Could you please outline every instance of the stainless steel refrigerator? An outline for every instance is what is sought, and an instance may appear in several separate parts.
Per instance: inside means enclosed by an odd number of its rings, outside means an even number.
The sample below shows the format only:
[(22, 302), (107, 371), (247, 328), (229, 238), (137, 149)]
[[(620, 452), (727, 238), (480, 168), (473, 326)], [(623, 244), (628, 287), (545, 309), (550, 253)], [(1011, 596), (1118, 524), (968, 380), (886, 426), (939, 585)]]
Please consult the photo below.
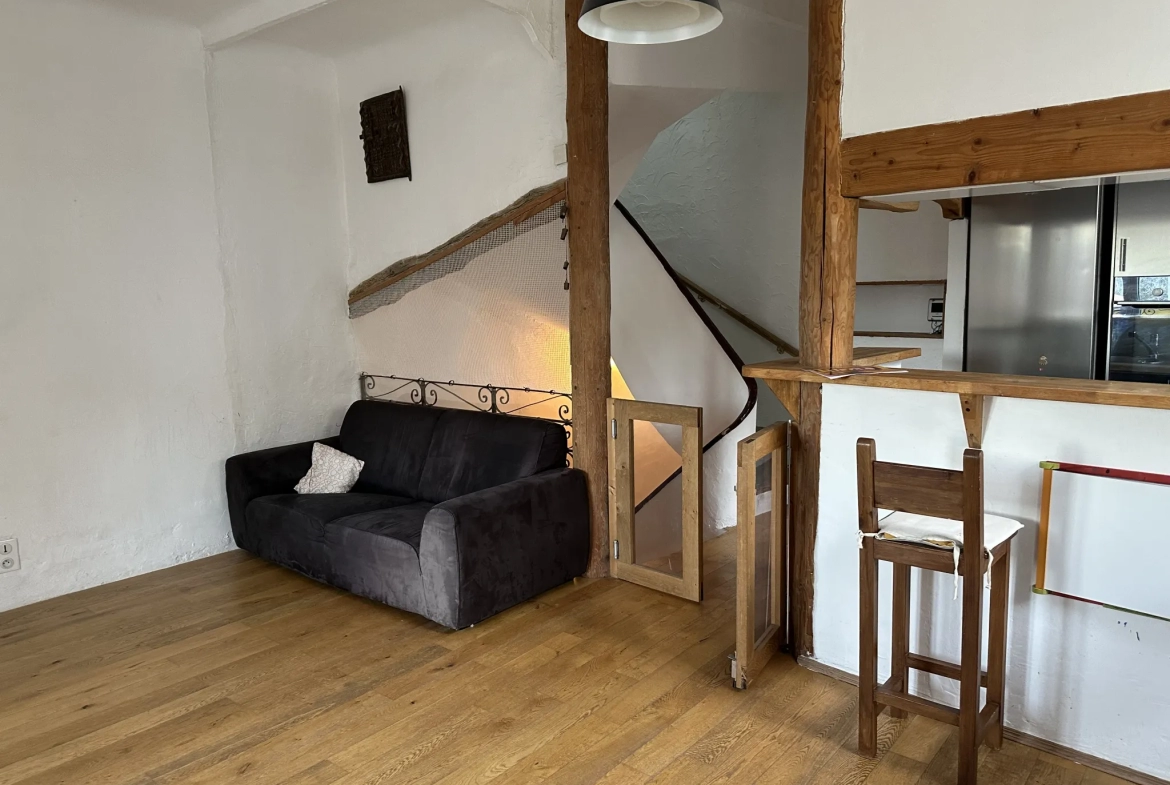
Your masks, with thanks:
[(1073, 188), (973, 198), (970, 213), (966, 366), (969, 371), (1076, 378), (1092, 378), (1170, 383), (1170, 181)]

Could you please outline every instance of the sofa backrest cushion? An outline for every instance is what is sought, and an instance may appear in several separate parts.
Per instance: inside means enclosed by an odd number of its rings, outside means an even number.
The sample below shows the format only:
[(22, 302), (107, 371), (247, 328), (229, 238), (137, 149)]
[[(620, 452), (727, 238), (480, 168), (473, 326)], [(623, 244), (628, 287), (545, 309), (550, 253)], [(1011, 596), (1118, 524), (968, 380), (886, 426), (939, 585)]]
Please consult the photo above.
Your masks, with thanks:
[(360, 493), (379, 493), (418, 499), (419, 485), (435, 429), (445, 410), (430, 407), (381, 401), (357, 401), (351, 405), (341, 428), (340, 449), (366, 463), (352, 491)]
[(565, 429), (558, 424), (531, 418), (450, 409), (444, 410), (433, 435), (419, 487), (417, 498), (437, 504), (447, 500), (530, 476), (547, 470), (564, 467), (567, 455), (567, 439)]

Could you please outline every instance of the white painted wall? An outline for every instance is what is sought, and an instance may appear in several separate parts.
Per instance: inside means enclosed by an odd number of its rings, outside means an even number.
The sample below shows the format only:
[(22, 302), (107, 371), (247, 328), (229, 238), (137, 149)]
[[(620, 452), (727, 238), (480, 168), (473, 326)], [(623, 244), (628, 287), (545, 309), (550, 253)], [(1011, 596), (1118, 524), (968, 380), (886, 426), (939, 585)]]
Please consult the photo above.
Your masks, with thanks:
[[(802, 184), (805, 94), (803, 87), (777, 93), (722, 93), (661, 133), (648, 150), (620, 197), (677, 270), (791, 344), (798, 343), (800, 259), (800, 196)], [(950, 226), (935, 203), (925, 202), (915, 214), (863, 210), (859, 220), (858, 280), (947, 279)], [(943, 341), (934, 339), (856, 338), (857, 346), (920, 347), (923, 356), (906, 362), (907, 367), (944, 368)], [(776, 353), (743, 328), (726, 318), (716, 321), (746, 362), (777, 359)], [(783, 409), (768, 390), (761, 390), (762, 409), (768, 424), (783, 415)], [(947, 321), (952, 333), (961, 336), (962, 323)]]
[[(1006, 722), (1009, 727), (1164, 778), (1170, 776), (1170, 763), (1165, 754), (1170, 737), (1165, 718), (1170, 710), (1170, 682), (1160, 676), (1170, 668), (1170, 624), (1078, 602), (1032, 594), (1042, 459), (1160, 472), (1170, 471), (1170, 446), (1156, 438), (1125, 438), (1118, 435), (1163, 433), (1170, 428), (1170, 412), (998, 398), (991, 402), (984, 441), (987, 512), (1020, 520), (1026, 526), (1014, 544), (1010, 615)], [(823, 392), (822, 470), (815, 578), (814, 634), (817, 660), (857, 673), (858, 579), (855, 442), (862, 435), (876, 439), (880, 460), (960, 469), (966, 442), (957, 397), (949, 394), (826, 385)], [(942, 575), (914, 578), (911, 649), (958, 662), (960, 635), (960, 603), (952, 600), (952, 577)], [(880, 671), (888, 673), (890, 575), (882, 570)], [(954, 684), (931, 676), (919, 679), (915, 691), (955, 701)]]
[(293, 443), (337, 432), (346, 408), (358, 395), (357, 366), (346, 309), (348, 249), (335, 72), (331, 61), (302, 51), (264, 42), (247, 42), (209, 55), (210, 111), (227, 310), (226, 344), (235, 428), (239, 451)]
[(676, 270), (792, 344), (798, 341), (798, 295), (800, 275), (800, 197), (803, 172), (804, 89), (797, 94), (724, 92), (660, 133), (620, 197)]
[(568, 292), (563, 289), (565, 245), (560, 239), (561, 223), (555, 220), (473, 260), (465, 268), (428, 283), (406, 294), (402, 299), (351, 321), (363, 371), (371, 373), (567, 391), (571, 389), (568, 325)]
[[(335, 13), (346, 13), (347, 4), (373, 15), (393, 14), (398, 32), (391, 31), (377, 44), (351, 51), (332, 43), (338, 74), (341, 127), (352, 257), (350, 279), (352, 286), (400, 259), (430, 250), (478, 221), (502, 209), (532, 189), (565, 177), (566, 167), (554, 164), (554, 148), (566, 141), (564, 57), (553, 61), (532, 45), (518, 17), (480, 0), (404, 0), (394, 3), (346, 0)], [(414, 178), (374, 184), (366, 183), (358, 106), (365, 99), (399, 88), (405, 87)], [(299, 18), (312, 25), (316, 13)], [(332, 5), (317, 13), (330, 13)]]
[[(615, 208), (611, 210), (612, 356), (636, 399), (703, 407), (704, 445), (731, 424), (743, 410), (749, 396), (742, 376), (645, 243)], [(755, 430), (755, 414), (753, 410), (738, 431), (725, 437), (704, 456), (705, 536), (710, 537), (735, 524), (735, 443)], [(677, 521), (677, 508), (672, 503), (676, 495), (664, 491), (657, 504), (652, 501), (639, 515), (639, 553), (650, 557), (666, 555), (674, 551), (673, 521)]]
[(234, 449), (230, 391), (224, 357), (225, 324), (201, 40), (196, 30), (139, 18), (95, 4), (47, 0), (10, 0), (0, 7), (0, 164), (0, 418), (0, 500), (0, 534), (20, 537), (22, 570), (0, 576), (0, 611), (231, 548), (222, 483), (223, 461)]
[(955, 0), (846, 0), (844, 44), (845, 70), (842, 101), (842, 126), (845, 137), (886, 130), (1170, 88), (1170, 61), (1165, 56), (1165, 42), (1170, 30), (1170, 17), (1162, 0), (1130, 0), (1105, 6), (1094, 0), (990, 0), (976, 4)]

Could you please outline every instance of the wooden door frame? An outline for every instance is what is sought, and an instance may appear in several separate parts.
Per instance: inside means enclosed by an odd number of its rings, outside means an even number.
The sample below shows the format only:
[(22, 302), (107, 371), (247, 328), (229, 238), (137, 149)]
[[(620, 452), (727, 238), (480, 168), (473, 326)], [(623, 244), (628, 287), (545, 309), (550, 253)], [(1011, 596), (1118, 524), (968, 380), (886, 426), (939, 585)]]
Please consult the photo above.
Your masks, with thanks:
[[(610, 576), (697, 602), (702, 600), (703, 572), (703, 481), (702, 408), (611, 398), (606, 401), (611, 431), (609, 442), (609, 514), (610, 536), (615, 552), (611, 554)], [(683, 569), (680, 577), (637, 564), (635, 529), (634, 463), (633, 420), (682, 426), (682, 529)]]
[[(790, 641), (788, 571), (789, 536), (791, 532), (788, 513), (788, 450), (790, 425), (786, 422), (775, 424), (739, 442), (737, 449), (737, 564), (736, 649), (733, 661), (732, 680), (736, 688), (745, 689), (777, 651), (788, 646)], [(757, 528), (756, 524), (757, 462), (768, 455), (772, 458), (771, 488), (772, 500), (767, 607), (765, 630), (761, 636), (755, 636)]]

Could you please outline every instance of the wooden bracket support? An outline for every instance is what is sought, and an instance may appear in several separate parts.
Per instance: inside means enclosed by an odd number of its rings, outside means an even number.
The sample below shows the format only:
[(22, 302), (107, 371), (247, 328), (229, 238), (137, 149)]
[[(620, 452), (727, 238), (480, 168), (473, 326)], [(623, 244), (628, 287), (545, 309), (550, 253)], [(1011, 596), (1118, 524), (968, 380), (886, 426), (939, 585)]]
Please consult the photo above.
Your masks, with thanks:
[(948, 220), (957, 220), (966, 218), (965, 209), (965, 202), (961, 199), (942, 199), (936, 201), (942, 211), (943, 217)]
[(985, 403), (983, 395), (959, 395), (969, 448), (981, 450), (982, 446), (985, 424)]
[(801, 415), (801, 394), (800, 381), (768, 379), (764, 379), (766, 383), (788, 412), (794, 422), (799, 424)]

